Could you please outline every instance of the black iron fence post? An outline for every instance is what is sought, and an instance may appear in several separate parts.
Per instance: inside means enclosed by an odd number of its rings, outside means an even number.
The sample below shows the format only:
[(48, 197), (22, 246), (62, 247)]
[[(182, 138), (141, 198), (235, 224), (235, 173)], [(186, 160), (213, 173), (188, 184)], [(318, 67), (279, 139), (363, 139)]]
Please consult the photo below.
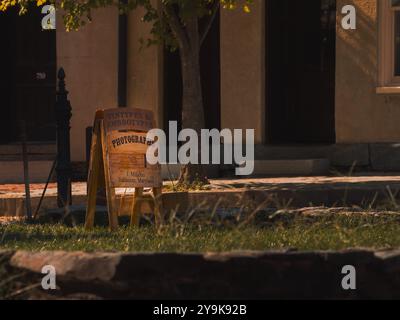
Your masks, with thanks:
[(72, 174), (70, 150), (70, 120), (72, 116), (72, 110), (71, 105), (68, 99), (68, 92), (65, 85), (65, 72), (63, 68), (60, 68), (58, 72), (58, 89), (56, 95), (56, 103), (55, 107), (57, 130), (57, 164), (56, 168), (57, 178), (57, 186), (58, 190), (57, 197), (59, 207), (65, 207), (71, 203), (71, 178)]
[(22, 147), (22, 151), (23, 167), (24, 173), (25, 195), (25, 203), (27, 219), (29, 221), (33, 220), (32, 219), (32, 211), (31, 200), (30, 189), (29, 166), (29, 158), (27, 144), (27, 135), (26, 124), (25, 120), (21, 120), (20, 123), (21, 139)]

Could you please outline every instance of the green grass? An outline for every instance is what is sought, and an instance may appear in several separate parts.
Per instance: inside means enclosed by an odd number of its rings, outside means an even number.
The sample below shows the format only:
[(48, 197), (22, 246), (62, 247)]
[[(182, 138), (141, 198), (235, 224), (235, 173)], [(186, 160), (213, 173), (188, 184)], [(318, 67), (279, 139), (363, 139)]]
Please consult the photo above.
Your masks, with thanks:
[(29, 225), (21, 223), (0, 226), (0, 249), (25, 250), (111, 251), (160, 252), (216, 252), (236, 250), (264, 250), (292, 248), (302, 250), (335, 250), (359, 247), (380, 249), (387, 248), (400, 247), (400, 219), (397, 215), (371, 216), (367, 215), (331, 216), (322, 218), (310, 217), (295, 217), (283, 215), (277, 218), (246, 224), (227, 222), (221, 222), (214, 224), (194, 224), (172, 223), (159, 230), (150, 225), (135, 229), (123, 227), (117, 232), (111, 233), (105, 228), (97, 228), (90, 232), (86, 232), (81, 226), (69, 227), (59, 224), (45, 224)]

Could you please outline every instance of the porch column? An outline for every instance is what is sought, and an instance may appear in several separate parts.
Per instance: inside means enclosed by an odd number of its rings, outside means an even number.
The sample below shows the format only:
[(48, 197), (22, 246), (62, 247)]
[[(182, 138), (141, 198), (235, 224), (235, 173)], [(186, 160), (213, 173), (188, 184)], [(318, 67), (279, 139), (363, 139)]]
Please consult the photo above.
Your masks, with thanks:
[(239, 129), (256, 129), (256, 143), (259, 144), (265, 143), (265, 38), (265, 0), (255, 0), (251, 8), (251, 13), (244, 13), (240, 7), (233, 11), (227, 10), (221, 10), (221, 121), (222, 128)]
[(128, 62), (127, 81), (127, 101), (128, 107), (148, 109), (153, 111), (157, 122), (157, 126), (162, 128), (163, 124), (163, 89), (163, 74), (162, 69), (163, 50), (162, 46), (155, 45), (148, 47), (141, 45), (140, 40), (143, 39), (146, 43), (150, 36), (151, 23), (141, 22), (145, 11), (141, 8), (130, 12), (128, 16), (128, 54), (127, 58)]

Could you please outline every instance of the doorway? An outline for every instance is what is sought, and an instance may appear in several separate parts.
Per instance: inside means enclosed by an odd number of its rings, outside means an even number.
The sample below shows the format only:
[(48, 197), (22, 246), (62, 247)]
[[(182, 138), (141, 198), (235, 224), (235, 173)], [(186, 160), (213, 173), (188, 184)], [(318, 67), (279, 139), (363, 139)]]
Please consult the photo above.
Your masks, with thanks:
[(20, 141), (21, 125), (21, 120), (25, 121), (28, 141), (37, 142), (55, 142), (55, 128), (54, 107), (56, 87), (56, 34), (55, 30), (42, 31), (41, 22), (44, 16), (41, 12), (41, 7), (32, 6), (25, 15), (19, 16), (16, 8), (0, 14), (0, 28), (5, 31), (2, 38), (3, 45), (0, 54), (1, 63), (0, 70), (2, 76), (0, 80), (0, 109), (1, 113), (0, 122), (0, 144), (8, 144)]
[(267, 0), (266, 18), (267, 23), (266, 42), (267, 78), (266, 85), (267, 107), (266, 111), (267, 136), (271, 144), (326, 144), (335, 143), (335, 61), (336, 27), (336, 0), (308, 0), (304, 1), (282, 0)]

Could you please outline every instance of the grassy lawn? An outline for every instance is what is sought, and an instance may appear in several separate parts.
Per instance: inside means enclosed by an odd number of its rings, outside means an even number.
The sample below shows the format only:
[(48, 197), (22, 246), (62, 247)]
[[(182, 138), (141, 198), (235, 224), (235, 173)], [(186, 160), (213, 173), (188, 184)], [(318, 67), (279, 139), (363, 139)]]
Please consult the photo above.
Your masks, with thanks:
[(387, 248), (400, 247), (400, 215), (374, 215), (368, 214), (328, 215), (323, 217), (305, 216), (295, 216), (282, 214), (278, 217), (269, 217), (256, 222), (252, 221), (248, 223), (227, 221), (220, 221), (216, 223), (170, 223), (161, 230), (157, 230), (151, 225), (144, 226), (138, 229), (130, 229), (124, 226), (117, 233), (111, 233), (105, 228), (99, 227), (90, 232), (86, 232), (81, 225), (70, 227), (59, 224), (41, 224), (29, 225), (22, 223), (14, 223), (6, 225), (0, 225), (0, 249), (51, 250), (113, 251), (164, 252), (215, 252), (237, 250), (262, 250), (291, 248), (302, 250), (334, 250), (359, 247), (382, 249)]

